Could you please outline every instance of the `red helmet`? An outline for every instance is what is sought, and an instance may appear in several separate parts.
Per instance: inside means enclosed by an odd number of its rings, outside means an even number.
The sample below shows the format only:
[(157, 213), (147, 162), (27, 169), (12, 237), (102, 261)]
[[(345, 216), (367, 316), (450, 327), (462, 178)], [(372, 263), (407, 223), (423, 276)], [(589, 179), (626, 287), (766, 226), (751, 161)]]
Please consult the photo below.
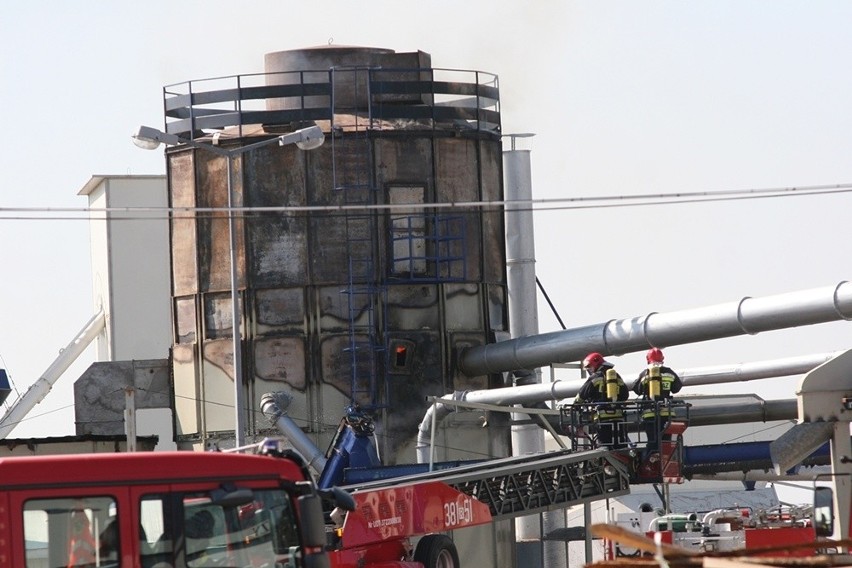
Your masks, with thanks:
[(595, 372), (601, 365), (604, 361), (603, 357), (599, 352), (594, 352), (587, 355), (583, 361), (583, 368), (589, 372)]
[(662, 363), (664, 360), (664, 356), (662, 350), (656, 347), (653, 347), (647, 351), (646, 356), (646, 360), (648, 364), (657, 363)]

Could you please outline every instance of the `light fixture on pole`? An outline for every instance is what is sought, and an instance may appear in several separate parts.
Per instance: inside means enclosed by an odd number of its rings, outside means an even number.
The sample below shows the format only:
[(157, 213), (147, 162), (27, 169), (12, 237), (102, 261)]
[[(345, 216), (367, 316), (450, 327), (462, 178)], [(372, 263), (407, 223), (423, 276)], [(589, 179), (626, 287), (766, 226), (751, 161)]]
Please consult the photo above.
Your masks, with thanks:
[(313, 150), (323, 145), (325, 138), (322, 130), (317, 124), (273, 138), (231, 149), (225, 149), (216, 145), (199, 143), (193, 140), (186, 139), (146, 126), (140, 126), (132, 136), (134, 144), (143, 149), (150, 150), (157, 149), (161, 144), (170, 145), (176, 145), (183, 144), (219, 155), (231, 157), (242, 154), (251, 150), (278, 142), (280, 146), (294, 144), (302, 150)]
[(142, 149), (151, 150), (157, 149), (161, 144), (172, 145), (176, 145), (182, 143), (189, 143), (189, 141), (184, 140), (173, 134), (168, 134), (151, 127), (145, 126), (140, 126), (136, 133), (131, 136), (135, 144)]
[(235, 430), (235, 446), (239, 448), (245, 446), (246, 422), (245, 405), (243, 389), (242, 356), (241, 343), (242, 338), (240, 328), (241, 318), (238, 288), (236, 223), (234, 216), (234, 201), (232, 175), (234, 158), (254, 149), (276, 143), (282, 146), (293, 144), (303, 150), (310, 150), (320, 147), (324, 141), (324, 134), (319, 126), (315, 125), (273, 138), (250, 144), (229, 149), (211, 144), (203, 144), (146, 126), (141, 126), (132, 136), (133, 141), (138, 147), (149, 150), (157, 149), (161, 144), (172, 145), (182, 144), (227, 158), (227, 179), (230, 263), (230, 287), (232, 307), (232, 328), (234, 384)]

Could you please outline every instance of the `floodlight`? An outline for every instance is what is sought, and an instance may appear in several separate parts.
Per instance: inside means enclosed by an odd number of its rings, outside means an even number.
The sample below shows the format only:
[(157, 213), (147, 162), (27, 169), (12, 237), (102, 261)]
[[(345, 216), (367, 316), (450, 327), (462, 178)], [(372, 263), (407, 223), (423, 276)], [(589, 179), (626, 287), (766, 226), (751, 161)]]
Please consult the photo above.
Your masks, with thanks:
[(324, 141), (324, 134), (319, 126), (315, 125), (310, 127), (304, 128), (288, 134), (283, 135), (278, 138), (280, 147), (290, 144), (295, 144), (299, 148), (306, 151), (315, 149), (323, 145)]
[(162, 144), (175, 145), (181, 142), (180, 138), (175, 135), (166, 133), (151, 127), (141, 126), (132, 136), (134, 144), (143, 149), (149, 150), (153, 150), (157, 148)]

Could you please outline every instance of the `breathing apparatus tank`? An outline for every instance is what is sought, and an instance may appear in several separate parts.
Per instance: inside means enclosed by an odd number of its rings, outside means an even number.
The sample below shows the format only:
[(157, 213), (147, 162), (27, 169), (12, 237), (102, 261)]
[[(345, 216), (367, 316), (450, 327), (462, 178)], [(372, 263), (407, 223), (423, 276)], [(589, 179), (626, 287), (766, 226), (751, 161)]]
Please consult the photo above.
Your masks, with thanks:
[(611, 368), (606, 371), (605, 379), (606, 383), (606, 394), (607, 398), (614, 402), (618, 401), (619, 389), (617, 371)]
[(661, 394), (661, 377), (660, 366), (656, 364), (651, 364), (648, 369), (648, 394), (649, 398), (655, 400), (659, 398)]

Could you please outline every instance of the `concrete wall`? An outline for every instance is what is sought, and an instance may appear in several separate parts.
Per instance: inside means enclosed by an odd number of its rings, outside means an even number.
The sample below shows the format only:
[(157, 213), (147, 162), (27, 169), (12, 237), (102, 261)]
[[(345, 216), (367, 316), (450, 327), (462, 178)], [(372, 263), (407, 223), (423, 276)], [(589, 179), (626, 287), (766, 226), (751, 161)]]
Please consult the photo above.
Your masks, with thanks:
[[(167, 192), (165, 176), (94, 176), (79, 193), (89, 197), (89, 207), (99, 209), (116, 208), (120, 210), (92, 213), (90, 225), (90, 240), (92, 263), (94, 308), (103, 307), (107, 317), (106, 329), (97, 341), (98, 361), (167, 358), (172, 341), (170, 300), (171, 294), (169, 259)], [(124, 212), (123, 208), (162, 208), (156, 211)]]
[[(175, 449), (173, 429), (168, 359), (93, 363), (74, 385), (76, 431), (78, 435), (95, 435), (120, 436), (125, 434), (126, 388), (134, 389), (134, 402), (138, 436), (156, 432), (163, 440), (157, 449)], [(161, 412), (151, 414), (152, 409)]]
[(78, 194), (88, 196), (90, 208), (100, 210), (91, 213), (90, 232), (93, 284), (93, 311), (101, 307), (107, 316), (105, 328), (96, 341), (97, 360), (75, 384), (75, 418), (78, 435), (124, 435), (125, 386), (137, 388), (136, 407), (144, 409), (160, 408), (168, 417), (143, 413), (137, 415), (138, 432), (162, 432), (164, 448), (173, 440), (170, 391), (167, 362), (173, 337), (171, 321), (171, 280), (169, 254), (167, 182), (165, 176), (93, 176)]

